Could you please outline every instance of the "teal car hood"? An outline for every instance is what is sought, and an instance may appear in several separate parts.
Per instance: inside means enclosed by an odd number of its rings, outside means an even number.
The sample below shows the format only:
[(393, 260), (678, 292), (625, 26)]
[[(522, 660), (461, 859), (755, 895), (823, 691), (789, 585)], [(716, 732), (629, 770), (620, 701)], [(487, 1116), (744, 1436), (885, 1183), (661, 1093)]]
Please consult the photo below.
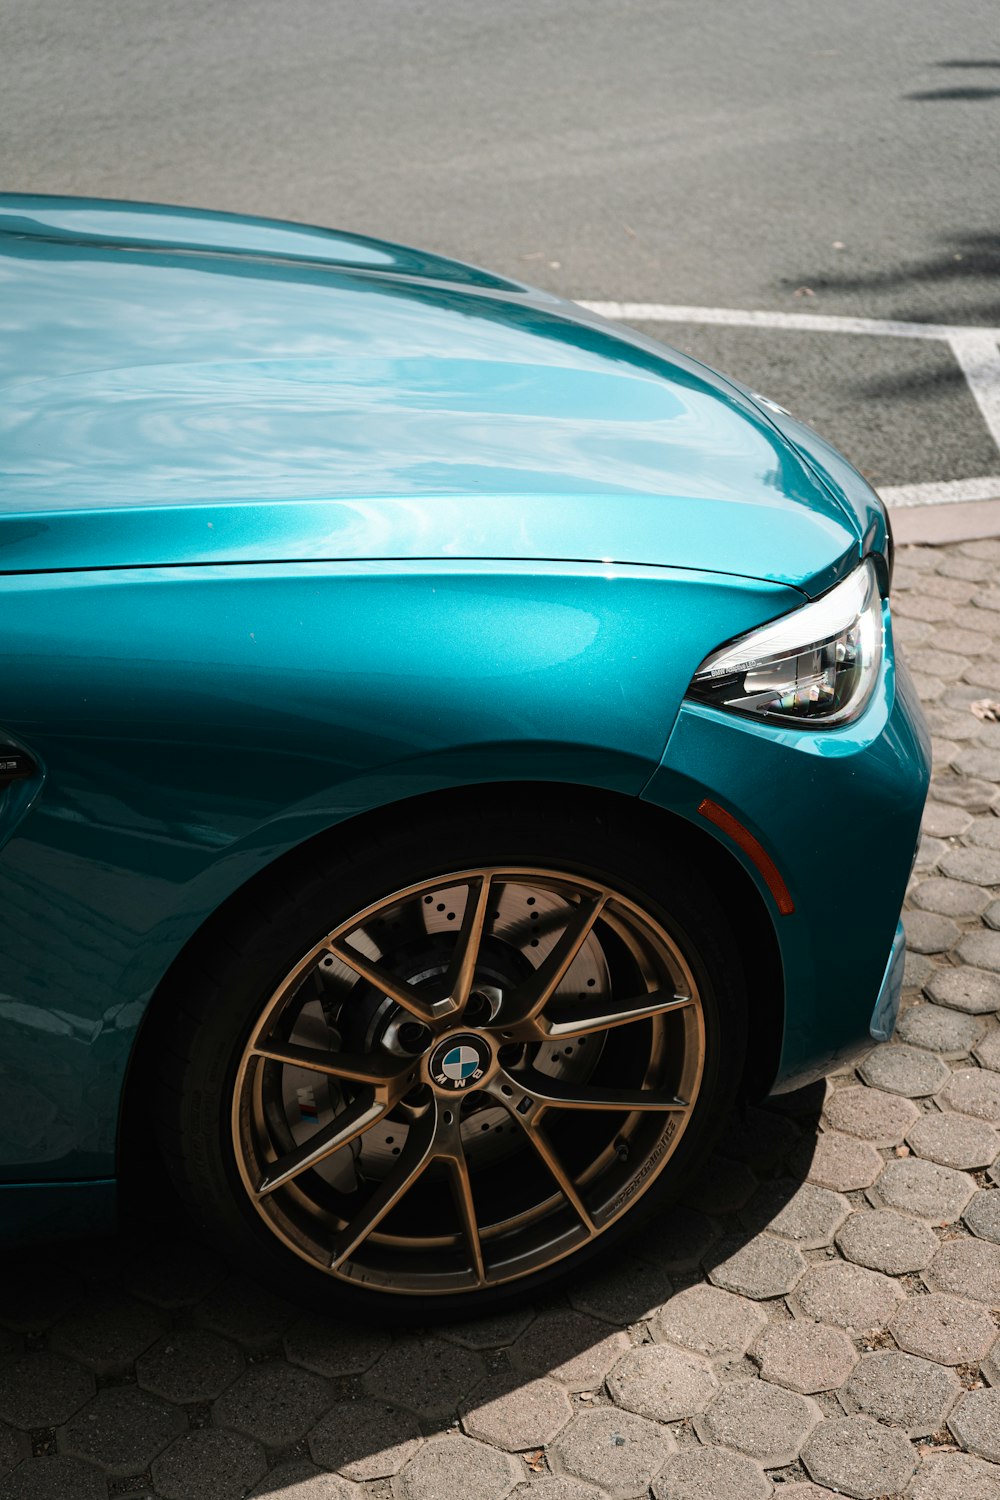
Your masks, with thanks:
[(307, 559), (517, 558), (652, 564), (739, 574), (819, 591), (856, 562), (867, 521), (845, 496), (824, 483), (767, 415), (739, 390), (697, 363), (557, 299), (451, 261), (364, 239), (269, 221), (147, 206), (8, 196), (0, 198), (0, 571)]

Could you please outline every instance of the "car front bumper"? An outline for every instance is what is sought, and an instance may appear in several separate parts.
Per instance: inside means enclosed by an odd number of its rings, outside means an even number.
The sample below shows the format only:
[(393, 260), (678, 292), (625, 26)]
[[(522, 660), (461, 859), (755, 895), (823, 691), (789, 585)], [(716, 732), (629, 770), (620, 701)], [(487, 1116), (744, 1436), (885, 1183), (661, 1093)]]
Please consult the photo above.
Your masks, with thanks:
[[(773, 1091), (789, 1090), (842, 1066), (891, 1033), (903, 978), (899, 915), (913, 862), (930, 772), (930, 740), (911, 677), (894, 658), (890, 613), (885, 607), (885, 655), (878, 686), (863, 714), (849, 726), (823, 731), (772, 726), (685, 700), (660, 765), (643, 792), (644, 798), (693, 822), (725, 845), (753, 879), (773, 920), (784, 976), (784, 1029)], [(794, 902), (794, 911), (782, 916), (754, 860), (697, 812), (705, 797), (721, 805), (751, 833), (776, 866)]]

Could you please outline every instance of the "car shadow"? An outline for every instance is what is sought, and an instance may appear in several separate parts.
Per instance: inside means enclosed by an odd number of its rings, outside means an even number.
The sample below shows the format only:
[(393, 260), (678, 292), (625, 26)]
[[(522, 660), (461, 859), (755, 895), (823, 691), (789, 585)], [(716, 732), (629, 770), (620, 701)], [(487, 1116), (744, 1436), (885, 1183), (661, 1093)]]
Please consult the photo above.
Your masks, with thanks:
[[(789, 1289), (807, 1257), (828, 1245), (851, 1204), (829, 1191), (808, 1183), (826, 1085), (819, 1084), (790, 1096), (733, 1110), (713, 1156), (673, 1206), (657, 1213), (628, 1243), (560, 1293), (483, 1318), (411, 1328), (346, 1323), (294, 1304), (245, 1278), (204, 1243), (165, 1188), (132, 1207), (115, 1236), (83, 1243), (57, 1244), (0, 1258), (0, 1417), (22, 1430), (34, 1454), (80, 1453), (79, 1432), (122, 1387), (138, 1387), (154, 1434), (148, 1453), (139, 1444), (135, 1475), (113, 1470), (125, 1494), (152, 1495), (159, 1455), (183, 1430), (228, 1429), (258, 1443), (268, 1472), (257, 1477), (252, 1496), (276, 1496), (317, 1470), (336, 1469), (352, 1478), (382, 1479), (387, 1464), (404, 1462), (418, 1440), (456, 1429), (519, 1452), (518, 1421), (532, 1443), (544, 1441), (546, 1402), (556, 1431), (571, 1413), (605, 1404), (604, 1380), (632, 1342), (669, 1338), (730, 1371), (746, 1360), (763, 1306)], [(19, 1389), (33, 1389), (32, 1370), (76, 1397), (20, 1406), (8, 1396), (13, 1377)], [(735, 1339), (718, 1333), (724, 1309), (743, 1309), (744, 1333)]]

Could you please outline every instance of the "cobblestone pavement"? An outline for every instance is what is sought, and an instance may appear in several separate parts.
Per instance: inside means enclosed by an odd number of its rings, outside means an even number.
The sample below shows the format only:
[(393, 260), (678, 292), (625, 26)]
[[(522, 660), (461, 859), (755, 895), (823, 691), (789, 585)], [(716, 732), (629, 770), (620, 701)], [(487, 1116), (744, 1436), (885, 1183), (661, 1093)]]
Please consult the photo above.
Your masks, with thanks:
[(238, 1279), (201, 1246), (122, 1236), (111, 1245), (62, 1248), (0, 1270), (0, 1500), (89, 1500), (118, 1494), (176, 1500), (232, 1500), (247, 1495), (297, 1500), (592, 1500), (654, 1496), (656, 1500), (816, 1500), (827, 1494), (938, 1500), (1000, 1500), (1000, 722), (982, 722), (969, 705), (1000, 696), (1000, 541), (900, 552), (894, 603), (897, 635), (919, 680), (935, 738), (935, 781), (909, 901), (907, 991), (896, 1039), (801, 1098), (751, 1111), (725, 1134), (718, 1157), (687, 1205), (637, 1241), (616, 1265), (555, 1301), (476, 1323), (398, 1335), (326, 1324)]

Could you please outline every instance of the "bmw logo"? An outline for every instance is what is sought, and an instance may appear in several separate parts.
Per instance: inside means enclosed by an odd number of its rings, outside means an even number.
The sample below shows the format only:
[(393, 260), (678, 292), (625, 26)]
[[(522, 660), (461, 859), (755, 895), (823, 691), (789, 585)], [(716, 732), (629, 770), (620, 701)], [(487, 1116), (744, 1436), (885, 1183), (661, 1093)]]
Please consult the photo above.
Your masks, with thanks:
[(492, 1053), (483, 1039), (473, 1034), (451, 1036), (439, 1045), (430, 1060), (430, 1072), (433, 1083), (439, 1088), (449, 1091), (460, 1091), (476, 1084), (484, 1075), (490, 1065)]

